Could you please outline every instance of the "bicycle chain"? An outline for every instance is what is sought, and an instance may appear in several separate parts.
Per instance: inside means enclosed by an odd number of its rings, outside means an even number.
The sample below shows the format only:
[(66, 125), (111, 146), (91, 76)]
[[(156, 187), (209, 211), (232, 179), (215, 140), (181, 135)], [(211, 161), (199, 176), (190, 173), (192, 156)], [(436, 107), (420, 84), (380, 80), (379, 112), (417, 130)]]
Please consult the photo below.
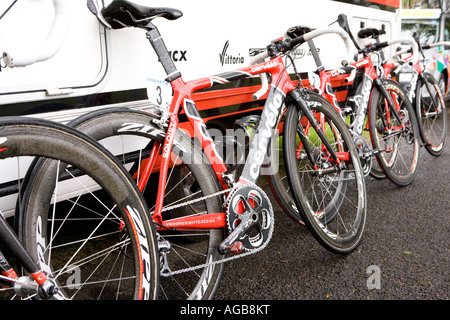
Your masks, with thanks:
[[(195, 266), (165, 273), (161, 273), (161, 276), (166, 277), (177, 275), (182, 273), (189, 272), (219, 264), (225, 263), (234, 260), (242, 258), (250, 255), (255, 254), (263, 250), (267, 245), (271, 241), (265, 241), (261, 246), (256, 249), (246, 251), (243, 253), (235, 255), (219, 260), (202, 264)], [(233, 188), (222, 190), (212, 194), (204, 196), (203, 197), (188, 201), (184, 203), (167, 207), (162, 209), (162, 212), (178, 208), (189, 205), (193, 203), (208, 199), (217, 196), (224, 194), (231, 191), (239, 186), (238, 184)]]
[(214, 261), (192, 267), (187, 268), (178, 270), (176, 271), (172, 271), (168, 273), (161, 274), (161, 276), (166, 277), (177, 275), (182, 273), (189, 272), (219, 264), (225, 263), (234, 260), (242, 258), (249, 255), (255, 254), (262, 250), (267, 246), (268, 242), (265, 242), (262, 246), (258, 248), (251, 251), (246, 251), (243, 253), (225, 258), (220, 260)]
[(188, 201), (184, 203), (179, 204), (166, 207), (161, 210), (161, 212), (163, 212), (178, 208), (185, 206), (201, 201), (211, 198), (216, 197), (214, 196), (219, 196), (230, 191), (232, 189), (224, 189), (226, 190), (219, 191), (215, 193), (208, 195), (195, 199)]

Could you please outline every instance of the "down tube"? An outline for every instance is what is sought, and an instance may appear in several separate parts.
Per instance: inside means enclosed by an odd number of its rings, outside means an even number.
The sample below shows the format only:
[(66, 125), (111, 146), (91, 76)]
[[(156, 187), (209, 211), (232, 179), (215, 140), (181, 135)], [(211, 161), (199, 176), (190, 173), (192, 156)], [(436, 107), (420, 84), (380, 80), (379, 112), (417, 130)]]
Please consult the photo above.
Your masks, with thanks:
[(278, 125), (281, 113), (282, 113), (285, 99), (285, 93), (275, 86), (272, 85), (263, 110), (257, 132), (252, 141), (249, 152), (241, 177), (239, 178), (239, 182), (244, 183), (252, 183), (256, 184), (260, 176), (260, 171), (266, 157), (273, 136)]

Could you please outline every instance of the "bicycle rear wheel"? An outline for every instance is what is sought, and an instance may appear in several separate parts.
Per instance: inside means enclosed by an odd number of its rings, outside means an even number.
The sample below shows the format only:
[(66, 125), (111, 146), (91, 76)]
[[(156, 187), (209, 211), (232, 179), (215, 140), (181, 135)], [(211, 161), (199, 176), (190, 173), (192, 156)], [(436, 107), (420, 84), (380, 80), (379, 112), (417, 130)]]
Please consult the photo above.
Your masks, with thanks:
[(304, 225), (301, 215), (292, 196), (286, 171), (286, 166), (284, 165), (283, 138), (282, 132), (277, 138), (272, 140), (272, 144), (270, 158), (278, 157), (275, 161), (271, 160), (271, 164), (274, 163), (278, 164), (278, 170), (271, 170), (274, 168), (267, 168), (267, 173), (269, 185), (278, 203), (282, 209), (291, 219), (297, 223)]
[(404, 92), (396, 82), (388, 79), (384, 79), (384, 88), (391, 97), (400, 119), (397, 119), (394, 111), (390, 108), (388, 103), (379, 89), (374, 89), (370, 102), (369, 120), (370, 124), (370, 131), (373, 148), (380, 151), (376, 157), (381, 168), (391, 182), (399, 186), (405, 186), (410, 184), (417, 173), (418, 163), (420, 153), (419, 136), (419, 129), (414, 110), (409, 100)]
[[(225, 257), (218, 252), (218, 247), (225, 237), (225, 228), (221, 229), (185, 230), (158, 230), (162, 276), (160, 280), (160, 299), (212, 299), (218, 289), (225, 265), (219, 262)], [(87, 114), (72, 121), (70, 125), (93, 138), (112, 151), (138, 183), (142, 177), (143, 166), (156, 142), (163, 142), (166, 134), (153, 122), (160, 119), (156, 115), (126, 108), (109, 108)], [(201, 197), (219, 192), (217, 181), (210, 167), (204, 160), (198, 147), (193, 144), (190, 137), (178, 129), (172, 152), (172, 163), (168, 171), (163, 216), (164, 220), (182, 217), (222, 212), (221, 201), (219, 195), (197, 202)], [(143, 194), (152, 212), (158, 189), (159, 166), (153, 170)], [(209, 264), (205, 267), (198, 268), (198, 266)]]
[(418, 80), (415, 99), (415, 105), (418, 122), (422, 139), (425, 144), (426, 149), (432, 156), (438, 156), (442, 154), (446, 142), (447, 132), (447, 113), (444, 101), (441, 93), (439, 89), (439, 84), (435, 78), (429, 73), (423, 73), (426, 78), (428, 85), (421, 79)]
[(364, 177), (358, 153), (355, 147), (352, 137), (346, 124), (330, 104), (322, 97), (312, 92), (305, 98), (316, 119), (320, 120), (320, 125), (333, 149), (340, 156), (341, 166), (337, 165), (325, 148), (314, 127), (306, 118), (300, 107), (294, 103), (288, 106), (283, 132), (284, 136), (284, 149), (286, 170), (293, 197), (303, 221), (317, 240), (327, 249), (336, 253), (347, 253), (355, 249), (361, 241), (366, 222), (366, 198)]
[[(19, 190), (17, 213), (20, 237), (26, 249), (50, 279), (55, 281), (59, 289), (54, 299), (157, 299), (159, 272), (155, 233), (148, 218), (146, 205), (131, 178), (116, 159), (93, 140), (72, 129), (56, 123), (30, 118), (2, 118), (0, 125), (1, 148), (0, 158), (9, 172), (3, 171), (2, 178), (12, 173), (6, 162), (17, 165), (18, 176), (16, 180)], [(33, 179), (23, 178), (22, 171), (35, 156), (46, 159), (47, 170), (33, 173)]]

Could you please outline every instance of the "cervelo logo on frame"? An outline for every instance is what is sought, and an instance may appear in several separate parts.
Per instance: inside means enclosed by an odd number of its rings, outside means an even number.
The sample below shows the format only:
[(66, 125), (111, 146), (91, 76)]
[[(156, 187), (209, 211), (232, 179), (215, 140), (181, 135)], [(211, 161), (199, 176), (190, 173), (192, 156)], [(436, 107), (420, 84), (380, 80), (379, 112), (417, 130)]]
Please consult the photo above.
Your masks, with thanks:
[(360, 134), (362, 133), (364, 124), (366, 111), (368, 107), (368, 104), (370, 97), (372, 86), (373, 81), (368, 75), (364, 74), (364, 78), (363, 85), (360, 95), (355, 96), (354, 101), (358, 108), (358, 112), (352, 126), (356, 131), (356, 133)]
[(358, 68), (365, 65), (369, 64), (369, 61), (367, 59), (363, 59), (365, 60), (356, 63), (356, 67)]
[[(273, 129), (277, 123), (280, 110), (283, 103), (284, 97), (281, 91), (277, 90), (273, 98), (269, 103), (267, 108), (264, 109), (264, 116), (266, 120), (264, 124), (260, 123), (258, 138), (257, 146), (257, 150), (255, 153), (254, 161), (250, 168), (250, 174), (252, 178), (256, 180), (258, 177), (261, 166), (263, 164), (267, 151), (267, 147), (273, 134)], [(275, 86), (274, 89), (278, 89)]]
[(166, 141), (170, 143), (165, 145), (163, 149), (163, 153), (162, 155), (166, 160), (171, 153), (171, 147), (170, 145), (172, 141), (174, 138), (176, 129), (176, 125), (174, 122), (170, 122), (166, 137)]
[(277, 63), (273, 61), (270, 61), (266, 63), (265, 64), (256, 66), (251, 69), (252, 72), (257, 72), (263, 70), (267, 70), (276, 67), (278, 65)]

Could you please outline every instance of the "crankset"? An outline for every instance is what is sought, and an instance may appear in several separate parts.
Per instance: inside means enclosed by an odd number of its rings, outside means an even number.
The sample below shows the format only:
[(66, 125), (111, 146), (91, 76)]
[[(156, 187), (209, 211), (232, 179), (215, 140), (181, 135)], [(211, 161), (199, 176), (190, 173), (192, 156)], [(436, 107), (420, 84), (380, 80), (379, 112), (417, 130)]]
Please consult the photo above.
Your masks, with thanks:
[(372, 155), (374, 155), (366, 139), (359, 135), (356, 135), (354, 139), (354, 143), (357, 149), (363, 170), (364, 176), (366, 176), (371, 172), (372, 166)]
[(403, 130), (402, 134), (408, 144), (410, 145), (414, 144), (415, 139), (414, 138), (414, 132), (412, 128), (411, 121), (409, 115), (405, 110), (401, 110), (399, 113), (401, 117), (402, 121)]
[(227, 252), (239, 253), (242, 249), (247, 250), (254, 250), (262, 248), (269, 242), (273, 232), (274, 226), (274, 213), (269, 199), (263, 190), (255, 185), (250, 184), (248, 185), (239, 185), (234, 188), (228, 197), (226, 203), (226, 207), (228, 226), (230, 233), (226, 239), (219, 246), (219, 252), (223, 254)]

